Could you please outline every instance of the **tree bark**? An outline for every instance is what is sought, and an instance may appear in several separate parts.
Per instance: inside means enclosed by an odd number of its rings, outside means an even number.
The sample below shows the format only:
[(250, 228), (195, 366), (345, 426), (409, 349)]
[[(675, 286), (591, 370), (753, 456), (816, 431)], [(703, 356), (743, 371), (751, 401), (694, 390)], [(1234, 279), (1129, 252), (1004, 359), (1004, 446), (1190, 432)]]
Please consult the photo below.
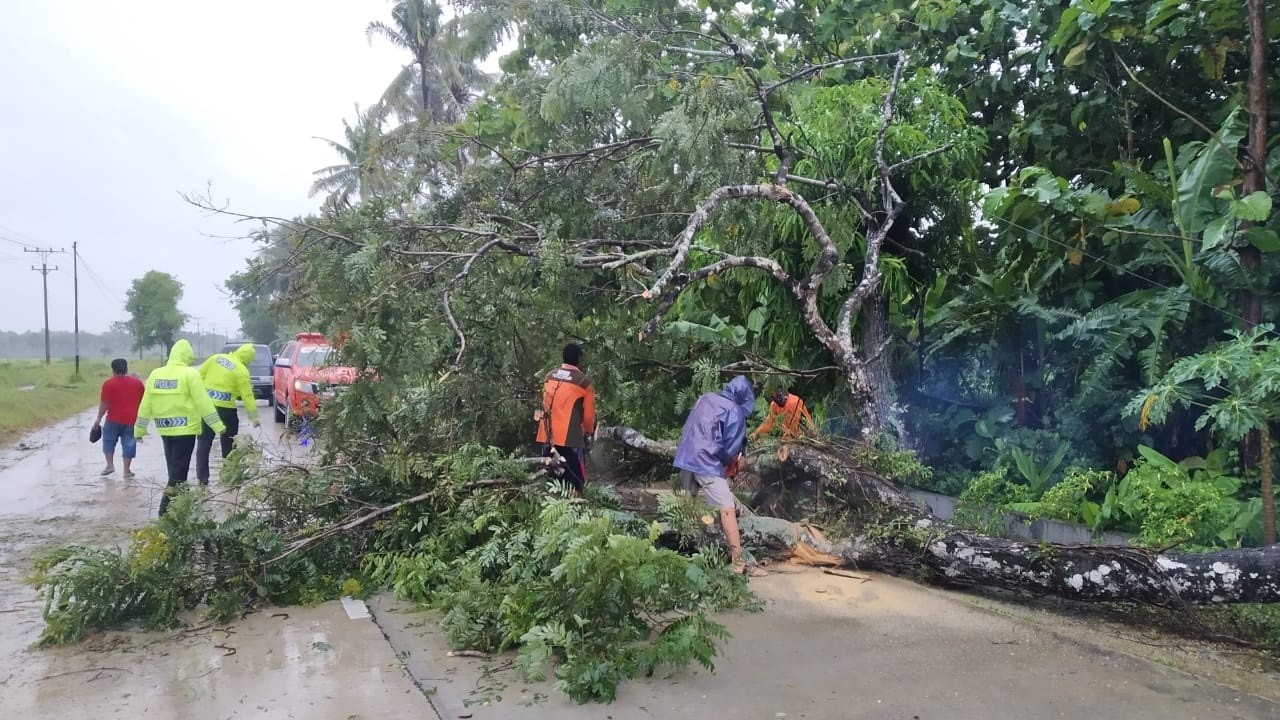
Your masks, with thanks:
[(420, 49), (416, 58), (420, 73), (420, 90), (422, 105), (422, 110), (425, 116), (431, 116), (430, 91), (428, 73), (429, 53), (425, 44)]
[(866, 374), (870, 392), (869, 409), (874, 415), (874, 426), (891, 431), (902, 447), (912, 447), (904, 424), (898, 399), (897, 388), (892, 372), (891, 361), (888, 299), (882, 289), (877, 289), (863, 306), (860, 340), (862, 357), (866, 359)]
[[(978, 585), (1086, 601), (1136, 601), (1163, 605), (1280, 602), (1280, 545), (1205, 553), (1159, 553), (1131, 547), (1016, 542), (961, 529), (937, 519), (890, 482), (856, 463), (855, 453), (804, 445), (791, 445), (784, 456), (767, 453), (755, 456), (751, 467), (763, 480), (750, 505), (775, 516), (745, 517), (740, 520), (744, 541), (754, 552), (780, 558), (796, 556), (854, 568), (873, 569), (947, 585)], [(669, 456), (674, 453), (674, 443), (651, 440), (632, 428), (602, 428), (597, 436), (621, 442), (639, 450)], [(847, 536), (830, 540), (800, 519), (824, 514), (843, 517)]]
[(1276, 533), (1275, 497), (1273, 477), (1272, 452), (1272, 440), (1269, 425), (1264, 424), (1259, 433), (1260, 439), (1261, 458), (1259, 467), (1263, 542), (1268, 545), (1275, 544), (1277, 540)]
[[(1266, 76), (1267, 38), (1265, 10), (1267, 0), (1246, 0), (1250, 41), (1250, 71), (1248, 81), (1248, 109), (1249, 113), (1248, 134), (1243, 165), (1245, 170), (1241, 193), (1245, 196), (1266, 188), (1265, 168), (1267, 153), (1267, 87)], [(1249, 286), (1243, 292), (1241, 314), (1242, 331), (1248, 332), (1262, 322), (1261, 297), (1254, 289), (1262, 273), (1261, 254), (1258, 248), (1246, 241), (1239, 249), (1240, 262)], [(1261, 438), (1256, 430), (1246, 435), (1241, 444), (1241, 460), (1246, 469), (1256, 467), (1270, 460), (1261, 453)], [(1244, 222), (1241, 229), (1246, 229), (1257, 223)], [(1267, 505), (1269, 498), (1264, 496), (1263, 501)], [(1276, 541), (1273, 534), (1269, 542)]]

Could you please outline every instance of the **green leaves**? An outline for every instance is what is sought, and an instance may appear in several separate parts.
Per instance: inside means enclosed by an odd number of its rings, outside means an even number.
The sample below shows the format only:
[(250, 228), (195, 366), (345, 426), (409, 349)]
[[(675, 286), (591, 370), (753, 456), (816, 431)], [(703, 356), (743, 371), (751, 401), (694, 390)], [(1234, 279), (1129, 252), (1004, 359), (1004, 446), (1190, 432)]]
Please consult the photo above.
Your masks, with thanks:
[(1070, 49), (1063, 60), (1064, 67), (1077, 67), (1084, 64), (1089, 45), (1087, 41), (1082, 41)]
[(1272, 200), (1270, 195), (1263, 191), (1256, 191), (1242, 198), (1231, 200), (1229, 209), (1232, 215), (1240, 220), (1254, 222), (1264, 222), (1270, 217), (1272, 206)]
[(1209, 427), (1226, 440), (1234, 442), (1250, 431), (1280, 419), (1280, 341), (1267, 324), (1246, 333), (1235, 332), (1232, 339), (1210, 350), (1179, 359), (1159, 382), (1143, 391), (1131, 401), (1127, 409), (1128, 414), (1139, 414), (1143, 426), (1162, 423), (1173, 407), (1197, 405), (1204, 409), (1195, 422), (1197, 429)]
[(1166, 150), (1171, 176), (1176, 178), (1175, 222), (1182, 233), (1193, 234), (1201, 232), (1221, 213), (1214, 196), (1217, 188), (1229, 185), (1235, 175), (1237, 164), (1236, 150), (1246, 134), (1247, 128), (1239, 107), (1232, 110), (1212, 140), (1205, 142), (1190, 142), (1180, 148), (1175, 162), (1167, 140)]
[[(732, 325), (719, 316), (714, 314), (709, 325), (683, 320), (668, 321), (664, 326), (666, 332), (675, 335), (695, 338), (701, 341), (714, 344), (724, 342), (736, 347), (743, 346), (746, 342), (749, 328), (739, 325)], [(759, 332), (758, 328), (763, 326), (763, 318), (757, 314), (755, 324), (759, 327), (752, 332)]]

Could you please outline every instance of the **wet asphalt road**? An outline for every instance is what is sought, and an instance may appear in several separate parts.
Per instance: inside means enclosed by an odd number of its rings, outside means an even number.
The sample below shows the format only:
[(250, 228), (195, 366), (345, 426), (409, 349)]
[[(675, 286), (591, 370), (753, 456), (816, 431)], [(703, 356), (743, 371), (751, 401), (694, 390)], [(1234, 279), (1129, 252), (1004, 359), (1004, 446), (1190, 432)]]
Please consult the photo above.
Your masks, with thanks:
[[(156, 511), (165, 476), (163, 452), (155, 432), (140, 445), (132, 479), (123, 479), (118, 455), (115, 475), (99, 477), (104, 464), (100, 445), (90, 445), (86, 439), (95, 411), (88, 411), (32, 435), (0, 451), (0, 706), (9, 718), (179, 718), (195, 720), (237, 718), (435, 718), (429, 704), (409, 678), (376, 624), (367, 617), (353, 620), (340, 602), (255, 614), (224, 628), (207, 627), (198, 613), (189, 619), (195, 631), (160, 633), (99, 633), (72, 647), (29, 649), (42, 627), (40, 602), (34, 590), (22, 582), (35, 556), (45, 549), (72, 543), (126, 546), (130, 531), (143, 526)], [(270, 408), (259, 406), (264, 426), (253, 430), (241, 408), (241, 427), (279, 454), (295, 457), (308, 452), (271, 420)]]

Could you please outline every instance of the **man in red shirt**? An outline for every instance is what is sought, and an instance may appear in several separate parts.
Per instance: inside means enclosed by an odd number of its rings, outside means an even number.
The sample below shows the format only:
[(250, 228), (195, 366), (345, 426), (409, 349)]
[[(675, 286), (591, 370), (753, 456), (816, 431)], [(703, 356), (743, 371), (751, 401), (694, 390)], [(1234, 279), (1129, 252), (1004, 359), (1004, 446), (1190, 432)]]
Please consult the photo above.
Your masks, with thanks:
[[(136, 454), (136, 443), (133, 430), (145, 388), (144, 383), (136, 377), (128, 374), (127, 360), (117, 358), (111, 362), (113, 376), (104, 382), (101, 389), (99, 412), (93, 426), (101, 428), (106, 467), (100, 474), (106, 477), (114, 472), (114, 456), (117, 440), (121, 447), (123, 462), (123, 478), (132, 478), (131, 463)], [(105, 415), (106, 424), (101, 424)]]

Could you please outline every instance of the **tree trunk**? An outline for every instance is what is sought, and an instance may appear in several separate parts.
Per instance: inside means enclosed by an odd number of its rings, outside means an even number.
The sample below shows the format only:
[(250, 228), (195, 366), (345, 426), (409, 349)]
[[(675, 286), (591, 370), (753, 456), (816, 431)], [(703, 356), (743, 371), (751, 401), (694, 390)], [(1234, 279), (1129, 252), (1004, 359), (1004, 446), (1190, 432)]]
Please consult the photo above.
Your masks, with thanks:
[(417, 57), (420, 73), (420, 91), (422, 103), (422, 110), (424, 115), (430, 116), (430, 94), (427, 65), (429, 60), (426, 46), (424, 46)]
[(901, 446), (910, 447), (899, 404), (896, 384), (893, 377), (891, 363), (888, 299), (882, 290), (877, 290), (863, 305), (861, 329), (861, 355), (865, 360), (866, 374), (870, 395), (868, 406), (876, 427), (893, 433)]
[[(763, 480), (750, 506), (777, 516), (745, 517), (741, 520), (744, 542), (756, 552), (780, 558), (799, 557), (807, 561), (879, 570), (947, 585), (980, 585), (1088, 601), (1128, 600), (1166, 605), (1225, 603), (1280, 602), (1280, 545), (1199, 554), (1159, 553), (1131, 547), (1026, 543), (997, 538), (954, 527), (929, 514), (890, 482), (855, 462), (859, 452), (792, 444), (782, 459), (770, 452), (753, 458), (751, 467)], [(674, 451), (674, 443), (655, 441), (630, 428), (603, 428), (596, 434), (646, 452), (670, 456)], [(842, 527), (851, 528), (846, 537), (829, 540), (807, 523), (792, 522), (792, 518), (842, 517)]]
[[(1267, 38), (1265, 11), (1267, 0), (1246, 0), (1250, 40), (1250, 70), (1248, 82), (1248, 110), (1249, 114), (1248, 135), (1243, 163), (1245, 172), (1241, 192), (1245, 196), (1266, 188), (1265, 168), (1267, 153), (1267, 93), (1266, 72)], [(1244, 291), (1242, 301), (1242, 330), (1247, 332), (1262, 322), (1261, 298), (1254, 288), (1262, 276), (1260, 249), (1247, 242), (1239, 250), (1240, 261), (1249, 287)], [(1270, 460), (1261, 452), (1259, 432), (1253, 430), (1241, 442), (1241, 459), (1245, 468), (1253, 468)], [(1243, 230), (1257, 223), (1242, 223)]]
[(1262, 521), (1263, 543), (1269, 545), (1275, 544), (1277, 540), (1276, 533), (1275, 496), (1273, 478), (1272, 451), (1271, 435), (1269, 425), (1264, 424), (1259, 433), (1261, 454), (1260, 465), (1260, 486)]

